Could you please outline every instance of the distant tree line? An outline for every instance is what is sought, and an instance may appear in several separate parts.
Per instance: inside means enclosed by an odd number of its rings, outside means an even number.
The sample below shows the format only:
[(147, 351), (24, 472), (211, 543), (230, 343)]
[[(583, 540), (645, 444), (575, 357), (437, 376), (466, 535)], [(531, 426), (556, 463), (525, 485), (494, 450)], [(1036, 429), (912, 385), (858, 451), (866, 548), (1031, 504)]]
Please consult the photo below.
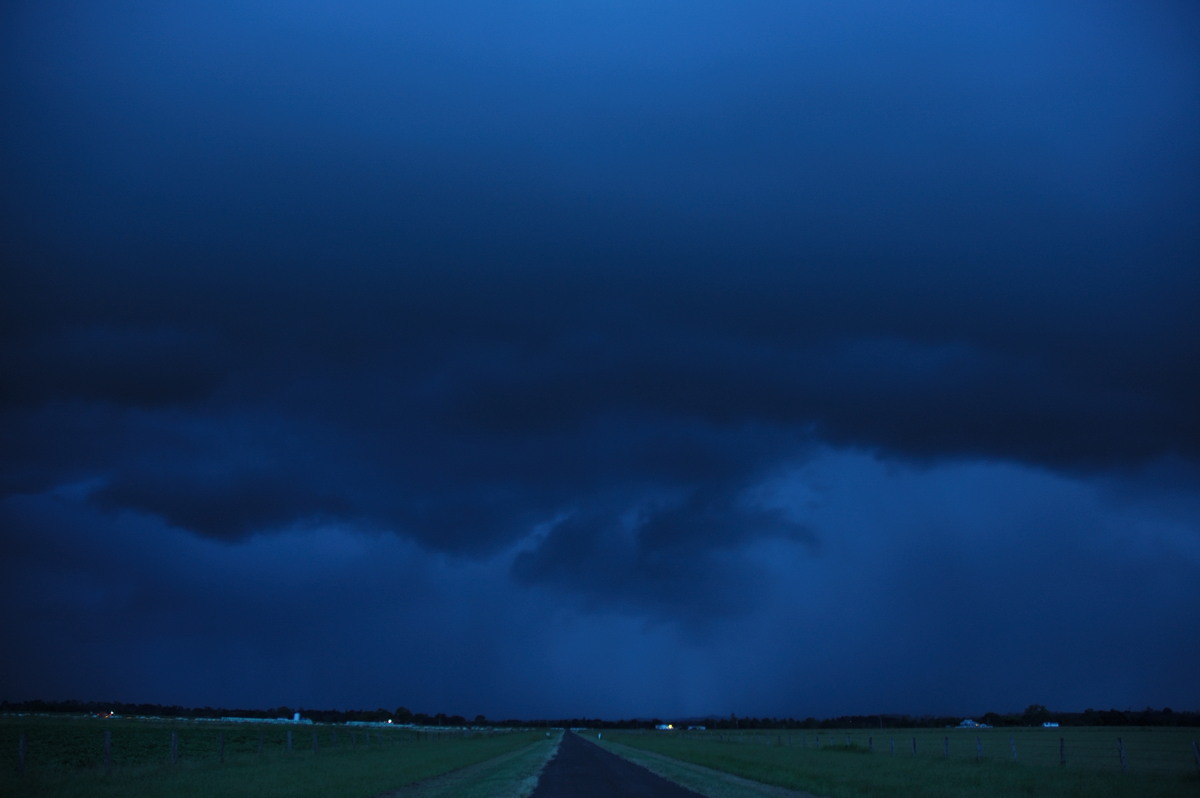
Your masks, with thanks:
[[(477, 714), (472, 721), (460, 715), (414, 713), (404, 706), (395, 709), (347, 710), (280, 707), (264, 709), (199, 708), (157, 704), (69, 700), (61, 701), (32, 700), (20, 702), (0, 701), (0, 712), (12, 713), (140, 716), (209, 719), (228, 717), (272, 719), (290, 719), (298, 711), (303, 718), (322, 723), (373, 722), (449, 727), (485, 726), (498, 727), (554, 727), (620, 729), (651, 729), (668, 722), (677, 728), (702, 727), (709, 729), (819, 729), (941, 727), (958, 725), (964, 716), (916, 716), (901, 714), (847, 715), (823, 719), (809, 718), (743, 717), (732, 714), (727, 717), (653, 718), (610, 720), (588, 718), (492, 720)], [(1056, 712), (1034, 703), (1018, 714), (989, 712), (971, 719), (997, 727), (1028, 726), (1057, 721), (1061, 726), (1200, 726), (1200, 711), (1175, 711), (1170, 708), (1133, 710), (1101, 710), (1087, 709), (1082, 712)]]
[[(1063, 726), (1200, 726), (1200, 711), (1175, 711), (1170, 708), (1133, 710), (1095, 710), (1090, 708), (1080, 712), (1055, 712), (1035, 703), (1019, 713), (1004, 713), (988, 712), (970, 719), (996, 727), (1035, 726), (1047, 722), (1056, 722)], [(804, 719), (760, 717), (738, 717), (698, 719), (694, 718), (671, 722), (678, 728), (701, 725), (709, 729), (831, 729), (854, 728), (935, 728), (957, 725), (968, 716), (958, 715), (953, 716), (892, 714), (848, 715), (822, 719), (809, 717)], [(642, 724), (651, 728), (663, 722), (656, 719)]]

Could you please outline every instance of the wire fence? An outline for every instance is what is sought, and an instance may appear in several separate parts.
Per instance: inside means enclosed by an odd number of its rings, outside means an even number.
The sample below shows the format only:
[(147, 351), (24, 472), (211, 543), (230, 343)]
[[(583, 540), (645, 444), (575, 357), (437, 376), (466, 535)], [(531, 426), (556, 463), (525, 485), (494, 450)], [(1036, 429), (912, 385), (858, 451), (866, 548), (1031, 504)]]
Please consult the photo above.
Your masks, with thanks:
[(1009, 761), (1037, 766), (1067, 767), (1099, 771), (1138, 772), (1169, 774), (1200, 770), (1200, 729), (1189, 728), (1105, 727), (1034, 728), (954, 728), (939, 729), (833, 730), (809, 731), (699, 731), (647, 732), (737, 744), (764, 745), (818, 750), (855, 751), (883, 756), (932, 758), (961, 761)]
[(156, 719), (129, 719), (115, 720), (30, 718), (24, 723), (0, 726), (8, 772), (20, 776), (31, 770), (60, 771), (94, 770), (108, 772), (118, 769), (189, 764), (217, 765), (242, 761), (315, 756), (336, 752), (364, 751), (399, 745), (423, 745), (503, 732), (489, 729), (448, 729), (297, 724), (186, 721), (173, 722)]

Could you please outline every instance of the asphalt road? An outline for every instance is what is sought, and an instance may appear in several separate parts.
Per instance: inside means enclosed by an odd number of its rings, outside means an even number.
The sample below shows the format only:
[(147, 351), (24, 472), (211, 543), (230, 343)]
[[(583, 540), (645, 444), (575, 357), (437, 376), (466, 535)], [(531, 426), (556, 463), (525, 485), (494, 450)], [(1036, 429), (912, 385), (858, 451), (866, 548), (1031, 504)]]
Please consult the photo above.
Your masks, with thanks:
[(571, 732), (565, 732), (557, 753), (545, 766), (538, 785), (530, 798), (613, 798), (618, 795), (627, 798), (704, 798), (699, 794), (686, 789), (657, 775), (642, 767), (613, 754)]

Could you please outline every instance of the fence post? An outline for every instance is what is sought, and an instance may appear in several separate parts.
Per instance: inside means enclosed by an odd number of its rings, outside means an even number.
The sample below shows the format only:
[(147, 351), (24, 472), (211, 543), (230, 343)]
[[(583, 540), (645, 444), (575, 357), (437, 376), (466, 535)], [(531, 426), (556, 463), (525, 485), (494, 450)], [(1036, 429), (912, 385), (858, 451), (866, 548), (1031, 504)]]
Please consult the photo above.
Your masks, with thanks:
[(170, 750), (170, 761), (173, 765), (177, 763), (178, 759), (178, 732), (173, 730), (171, 733)]
[(104, 741), (103, 745), (104, 757), (104, 764), (105, 772), (107, 773), (111, 772), (112, 763), (111, 752), (111, 730), (106, 730), (104, 733)]
[(18, 738), (18, 758), (17, 775), (24, 775), (26, 760), (26, 747), (27, 745), (25, 733), (21, 733)]
[(1060, 755), (1060, 766), (1065, 766), (1066, 762), (1065, 751), (1065, 737), (1060, 737), (1059, 753)]
[(913, 756), (917, 756), (917, 740), (915, 736), (911, 739), (912, 745), (912, 750)]
[(894, 757), (895, 753), (895, 740), (894, 736), (890, 738), (890, 755)]
[(1117, 745), (1120, 764), (1122, 773), (1127, 773), (1127, 760), (1122, 738), (1118, 736), (1117, 741)]
[(845, 736), (846, 743), (846, 747), (849, 748), (851, 747), (850, 737), (847, 733)]
[(1013, 759), (1014, 762), (1018, 761), (1018, 754), (1017, 747), (1015, 743), (1015, 738), (1010, 737), (1010, 746)]

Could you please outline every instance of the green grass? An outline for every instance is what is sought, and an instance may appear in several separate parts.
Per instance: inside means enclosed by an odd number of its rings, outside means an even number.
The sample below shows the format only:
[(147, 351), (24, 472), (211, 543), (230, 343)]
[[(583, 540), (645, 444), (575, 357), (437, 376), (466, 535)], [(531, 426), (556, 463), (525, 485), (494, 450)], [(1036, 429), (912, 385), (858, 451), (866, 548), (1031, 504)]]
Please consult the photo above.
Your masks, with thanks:
[(493, 759), (443, 775), (388, 794), (388, 798), (527, 798), (536, 788), (541, 771), (556, 749), (563, 733), (554, 732), (525, 747)]
[[(0, 796), (199, 796), (373, 796), (538, 744), (545, 748), (545, 732), (450, 733), (421, 733), (400, 729), (368, 729), (315, 725), (236, 724), (157, 720), (105, 720), (90, 718), (0, 717)], [(23, 733), (27, 742), (25, 772), (18, 774), (18, 738)], [(105, 767), (104, 732), (111, 733), (111, 765)], [(173, 764), (170, 756), (172, 731), (177, 735), (179, 757)], [(287, 751), (287, 732), (292, 731), (293, 750)]]
[[(1009, 796), (1111, 796), (1118, 798), (1197, 796), (1200, 784), (1189, 742), (1197, 736), (1196, 729), (1036, 729), (955, 730), (951, 729), (822, 731), (819, 749), (815, 732), (605, 733), (604, 740), (649, 751), (760, 782), (835, 798), (859, 798), (863, 796), (902, 796), (906, 798), (943, 798)], [(1122, 773), (1116, 742), (1121, 737), (1126, 749), (1128, 770)], [(1063, 739), (1067, 765), (1059, 765), (1059, 739)], [(984, 752), (977, 762), (976, 736)], [(1011, 757), (1011, 744), (1017, 746), (1018, 760)], [(912, 754), (912, 739), (917, 741), (917, 755)], [(893, 737), (896, 754), (890, 754)]]

